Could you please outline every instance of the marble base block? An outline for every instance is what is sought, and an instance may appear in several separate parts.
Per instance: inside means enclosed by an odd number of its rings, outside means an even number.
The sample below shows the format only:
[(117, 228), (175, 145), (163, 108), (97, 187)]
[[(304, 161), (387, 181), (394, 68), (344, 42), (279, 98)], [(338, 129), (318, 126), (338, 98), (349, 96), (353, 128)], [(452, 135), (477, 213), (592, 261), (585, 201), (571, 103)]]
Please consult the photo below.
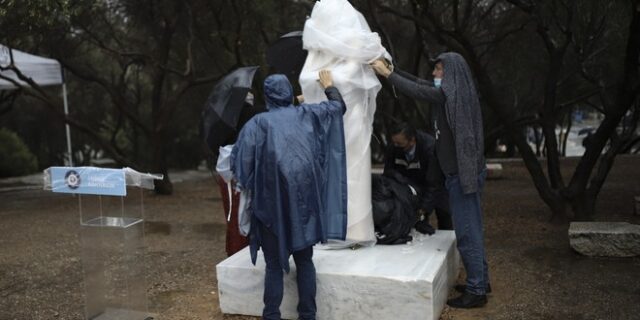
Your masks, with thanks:
[(587, 256), (614, 257), (629, 257), (640, 256), (640, 225), (631, 224), (624, 222), (571, 222), (568, 233), (571, 247), (578, 252)]
[[(400, 320), (422, 319), (427, 320), (438, 319), (447, 299), (448, 293), (457, 278), (460, 265), (460, 258), (455, 245), (455, 235), (453, 231), (437, 231), (435, 235), (429, 236), (414, 233), (414, 241), (404, 245), (381, 245), (356, 249), (326, 250), (315, 249), (313, 258), (317, 273), (317, 320), (349, 319), (354, 320)], [(251, 264), (249, 250), (246, 248), (216, 265), (220, 306), (222, 313), (260, 316), (263, 308), (264, 260), (260, 251), (256, 267)], [(296, 319), (297, 293), (295, 263), (290, 259), (291, 271), (284, 279), (285, 295), (280, 309), (284, 319)]]

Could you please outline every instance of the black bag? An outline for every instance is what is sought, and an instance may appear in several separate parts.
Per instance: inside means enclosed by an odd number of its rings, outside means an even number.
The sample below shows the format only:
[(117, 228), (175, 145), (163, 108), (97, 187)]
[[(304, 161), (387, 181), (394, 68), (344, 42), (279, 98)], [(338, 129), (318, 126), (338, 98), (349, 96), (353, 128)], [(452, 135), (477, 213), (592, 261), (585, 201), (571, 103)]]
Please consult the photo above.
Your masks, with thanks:
[(410, 232), (418, 220), (416, 213), (419, 200), (418, 196), (412, 191), (404, 177), (397, 173), (388, 173), (384, 175), (372, 175), (372, 202), (374, 225), (378, 244), (403, 244), (412, 240)]

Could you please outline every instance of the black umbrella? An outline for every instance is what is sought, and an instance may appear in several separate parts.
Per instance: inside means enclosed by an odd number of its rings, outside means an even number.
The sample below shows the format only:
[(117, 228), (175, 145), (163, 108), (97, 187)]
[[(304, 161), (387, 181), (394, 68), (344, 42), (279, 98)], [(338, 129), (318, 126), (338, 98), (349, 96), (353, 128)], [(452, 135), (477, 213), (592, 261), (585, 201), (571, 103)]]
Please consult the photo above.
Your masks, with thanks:
[(253, 79), (258, 68), (257, 66), (238, 68), (220, 80), (214, 87), (206, 102), (202, 113), (201, 126), (201, 131), (204, 139), (207, 145), (214, 154), (218, 154), (218, 147), (231, 143), (239, 130), (238, 125), (239, 120), (244, 107), (246, 97), (251, 88)]
[(303, 49), (302, 35), (302, 31), (293, 31), (282, 36), (268, 48), (266, 58), (269, 65), (275, 68), (278, 72), (286, 75), (291, 80), (297, 80), (304, 65), (308, 52)]

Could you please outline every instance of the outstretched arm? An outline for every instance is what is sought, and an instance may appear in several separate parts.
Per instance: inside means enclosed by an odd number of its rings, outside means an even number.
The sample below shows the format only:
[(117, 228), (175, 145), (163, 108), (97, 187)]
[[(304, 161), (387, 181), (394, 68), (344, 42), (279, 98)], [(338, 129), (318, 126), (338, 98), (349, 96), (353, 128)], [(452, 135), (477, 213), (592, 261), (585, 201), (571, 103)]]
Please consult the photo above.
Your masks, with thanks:
[(409, 80), (425, 85), (433, 86), (433, 82), (423, 79), (419, 78), (409, 73), (399, 69), (397, 68), (398, 67), (394, 68), (393, 73), (395, 73)]
[(436, 88), (430, 85), (428, 81), (420, 79), (414, 76), (410, 76), (418, 81), (403, 76), (397, 72), (391, 71), (384, 61), (380, 60), (375, 60), (371, 65), (375, 72), (380, 75), (388, 78), (391, 83), (403, 93), (415, 99), (426, 101), (430, 103), (442, 104), (445, 102), (445, 98), (444, 94), (440, 88)]
[(421, 83), (412, 81), (401, 76), (394, 72), (388, 78), (391, 83), (403, 93), (415, 99), (419, 100), (423, 100), (429, 102), (429, 103), (442, 104), (445, 102), (445, 98), (444, 94), (440, 88), (436, 88), (426, 84), (421, 84)]

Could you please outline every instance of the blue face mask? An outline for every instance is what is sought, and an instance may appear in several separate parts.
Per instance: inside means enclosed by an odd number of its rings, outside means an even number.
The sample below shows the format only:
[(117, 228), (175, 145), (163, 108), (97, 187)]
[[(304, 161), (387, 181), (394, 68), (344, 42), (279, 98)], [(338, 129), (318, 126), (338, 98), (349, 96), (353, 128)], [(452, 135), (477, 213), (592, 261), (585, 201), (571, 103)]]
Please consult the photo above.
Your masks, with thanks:
[(441, 87), (442, 81), (442, 79), (440, 78), (434, 78), (434, 86), (437, 88)]

